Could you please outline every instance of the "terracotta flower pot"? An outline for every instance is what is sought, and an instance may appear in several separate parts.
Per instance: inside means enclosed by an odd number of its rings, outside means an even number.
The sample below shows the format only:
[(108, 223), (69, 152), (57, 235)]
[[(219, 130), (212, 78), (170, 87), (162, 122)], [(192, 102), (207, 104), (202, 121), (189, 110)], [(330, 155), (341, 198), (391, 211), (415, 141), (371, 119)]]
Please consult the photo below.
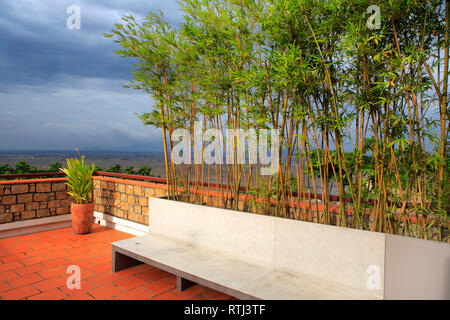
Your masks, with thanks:
[(71, 205), (72, 227), (75, 234), (85, 234), (91, 232), (92, 226), (94, 219), (94, 202), (87, 204), (76, 204), (72, 203)]

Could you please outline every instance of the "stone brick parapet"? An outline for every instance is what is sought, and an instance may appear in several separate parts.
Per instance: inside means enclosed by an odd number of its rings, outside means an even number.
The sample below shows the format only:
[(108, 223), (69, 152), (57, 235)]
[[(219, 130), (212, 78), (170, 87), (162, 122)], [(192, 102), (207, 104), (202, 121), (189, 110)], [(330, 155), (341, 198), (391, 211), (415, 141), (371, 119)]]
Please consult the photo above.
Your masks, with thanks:
[(94, 176), (94, 191), (95, 211), (108, 214), (120, 218), (143, 224), (148, 226), (148, 197), (162, 197), (167, 196), (167, 185), (133, 180), (98, 176)]
[[(67, 178), (48, 178), (44, 179), (35, 179), (0, 181), (0, 224), (67, 214), (70, 214), (70, 207), (72, 200), (67, 192), (69, 188), (65, 183)], [(120, 177), (100, 175), (93, 177), (95, 210), (113, 217), (124, 219), (148, 226), (149, 218), (148, 197), (167, 197), (167, 184), (164, 179), (149, 181), (133, 180), (139, 176), (127, 177)], [(231, 207), (233, 195), (224, 188), (204, 188), (192, 186), (190, 190), (190, 197), (189, 202), (220, 208), (235, 209)], [(285, 203), (288, 208), (287, 217), (296, 218), (313, 222), (318, 222), (318, 212), (323, 212), (325, 204), (311, 200), (301, 199)], [(272, 215), (274, 212), (265, 212), (267, 206), (261, 205), (268, 199), (240, 193), (237, 202), (237, 209), (241, 211)], [(339, 215), (339, 202), (330, 204), (329, 210), (333, 223), (338, 223)], [(354, 219), (352, 206), (347, 206), (346, 211), (349, 216), (348, 219)], [(364, 218), (372, 220), (374, 215), (368, 211)], [(273, 209), (276, 199), (269, 199), (272, 206), (269, 210)], [(185, 189), (178, 186), (177, 190), (181, 195)], [(409, 221), (414, 222), (416, 217), (409, 215)], [(303, 210), (296, 210), (299, 206)], [(298, 212), (300, 217), (295, 216)]]
[(46, 217), (66, 214), (70, 214), (70, 206), (72, 201), (70, 197), (67, 193), (69, 187), (65, 184), (66, 178), (53, 178), (49, 179), (34, 179), (22, 180), (0, 181), (0, 224), (5, 223)]
[[(148, 197), (167, 197), (167, 184), (163, 183), (157, 183), (112, 177), (100, 176), (94, 176), (94, 198), (96, 211), (143, 224), (148, 226)], [(214, 207), (231, 209), (231, 202), (226, 200), (232, 198), (232, 193), (225, 190), (219, 191), (214, 189), (190, 187), (190, 202), (201, 204)], [(240, 193), (238, 203), (238, 210), (265, 214), (263, 208), (259, 203), (263, 202), (263, 199), (252, 196), (247, 197)], [(339, 212), (338, 205), (333, 205), (330, 211), (334, 213)], [(300, 203), (303, 208), (308, 208), (308, 203)], [(314, 221), (314, 212), (311, 212), (310, 220)], [(319, 211), (323, 209), (323, 204), (319, 204)], [(315, 210), (314, 203), (309, 209)], [(291, 209), (299, 204), (294, 205), (290, 203)], [(183, 192), (183, 188), (179, 187), (179, 192)], [(275, 203), (274, 198), (270, 202)]]

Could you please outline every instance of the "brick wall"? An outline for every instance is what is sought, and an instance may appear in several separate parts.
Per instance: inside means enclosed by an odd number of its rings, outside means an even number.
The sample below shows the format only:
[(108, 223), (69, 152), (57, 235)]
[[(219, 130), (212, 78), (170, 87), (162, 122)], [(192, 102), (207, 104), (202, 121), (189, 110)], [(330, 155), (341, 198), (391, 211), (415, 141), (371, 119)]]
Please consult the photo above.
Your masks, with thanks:
[(96, 176), (94, 178), (94, 191), (95, 211), (108, 214), (120, 218), (143, 224), (148, 226), (148, 197), (162, 197), (167, 195), (165, 185), (132, 180), (125, 180), (116, 178)]
[[(0, 224), (5, 223), (64, 214), (70, 214), (70, 205), (72, 201), (67, 192), (68, 187), (64, 183), (66, 178), (54, 178), (50, 179), (0, 181)], [(146, 225), (149, 223), (148, 197), (162, 197), (167, 196), (167, 185), (164, 184), (102, 176), (94, 176), (94, 192), (95, 210), (99, 212)], [(199, 203), (199, 201), (208, 206), (231, 209), (230, 203), (218, 191), (210, 190), (193, 190), (191, 192), (192, 202)], [(238, 203), (239, 210), (264, 214), (262, 206), (255, 205), (255, 201), (246, 201), (242, 194)], [(316, 220), (312, 216), (311, 221)]]
[[(146, 225), (148, 225), (148, 197), (162, 197), (167, 196), (167, 184), (140, 181), (102, 176), (94, 176), (94, 189), (95, 211), (108, 214), (120, 218), (125, 219)], [(224, 208), (231, 208), (231, 202), (227, 202), (219, 192), (212, 190), (197, 190), (193, 189), (191, 192), (192, 202), (199, 203), (200, 200), (203, 205)], [(244, 210), (259, 213), (263, 213), (262, 207), (250, 204), (243, 198), (238, 202), (239, 210)]]
[(11, 181), (0, 181), (0, 224), (4, 223), (66, 214), (70, 213), (70, 206), (72, 201), (70, 197), (67, 193), (68, 188), (65, 184), (65, 178), (55, 178), (53, 179), (17, 180)]

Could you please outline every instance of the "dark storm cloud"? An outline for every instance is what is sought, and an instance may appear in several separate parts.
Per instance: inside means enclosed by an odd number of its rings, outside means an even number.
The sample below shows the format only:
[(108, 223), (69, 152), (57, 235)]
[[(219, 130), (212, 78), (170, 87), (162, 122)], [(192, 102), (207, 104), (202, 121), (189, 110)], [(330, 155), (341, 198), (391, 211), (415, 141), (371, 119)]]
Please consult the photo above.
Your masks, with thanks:
[[(76, 147), (107, 150), (124, 149), (150, 151), (152, 145), (159, 147), (160, 133), (155, 129), (143, 126), (134, 114), (151, 111), (152, 101), (146, 94), (120, 87), (130, 79), (133, 61), (116, 55), (114, 51), (117, 47), (110, 38), (103, 38), (103, 33), (110, 32), (114, 24), (120, 21), (123, 15), (132, 14), (139, 20), (150, 12), (163, 11), (170, 22), (177, 25), (182, 17), (175, 0), (130, 1), (108, 0), (87, 1), (73, 0), (1, 0), (0, 8), (0, 149), (72, 149)], [(81, 11), (81, 30), (71, 30), (66, 27), (66, 20), (71, 15), (66, 12), (69, 5), (78, 5)]]
[[(175, 22), (178, 14), (175, 1), (66, 1), (31, 1), (8, 0), (0, 2), (0, 61), (1, 71), (0, 76), (0, 83), (25, 83), (29, 84), (56, 79), (63, 75), (89, 77), (122, 78), (129, 79), (132, 61), (124, 59), (113, 53), (116, 46), (111, 39), (104, 38), (103, 33), (111, 30), (115, 22), (120, 22), (120, 18), (125, 14), (132, 14), (138, 17), (142, 17), (151, 11), (157, 11), (162, 9), (168, 13), (168, 18)], [(71, 30), (66, 27), (66, 21), (69, 16), (66, 10), (69, 5), (78, 5), (81, 10), (81, 30)]]

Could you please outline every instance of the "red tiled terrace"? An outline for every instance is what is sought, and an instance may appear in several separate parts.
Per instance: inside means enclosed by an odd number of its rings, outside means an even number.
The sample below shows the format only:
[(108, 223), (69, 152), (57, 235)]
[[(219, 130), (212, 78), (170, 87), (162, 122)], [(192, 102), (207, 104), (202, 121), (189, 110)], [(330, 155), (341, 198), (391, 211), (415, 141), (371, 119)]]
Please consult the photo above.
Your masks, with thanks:
[[(71, 228), (65, 228), (0, 239), (0, 300), (11, 300), (122, 300), (212, 300), (233, 299), (229, 296), (200, 285), (194, 286), (182, 292), (175, 290), (175, 276), (151, 266), (143, 264), (115, 273), (111, 272), (111, 242), (135, 237), (126, 233), (94, 224), (92, 233), (84, 235), (75, 235)], [(71, 265), (78, 265), (81, 270), (81, 289), (68, 289), (66, 283), (69, 276), (66, 269)]]

